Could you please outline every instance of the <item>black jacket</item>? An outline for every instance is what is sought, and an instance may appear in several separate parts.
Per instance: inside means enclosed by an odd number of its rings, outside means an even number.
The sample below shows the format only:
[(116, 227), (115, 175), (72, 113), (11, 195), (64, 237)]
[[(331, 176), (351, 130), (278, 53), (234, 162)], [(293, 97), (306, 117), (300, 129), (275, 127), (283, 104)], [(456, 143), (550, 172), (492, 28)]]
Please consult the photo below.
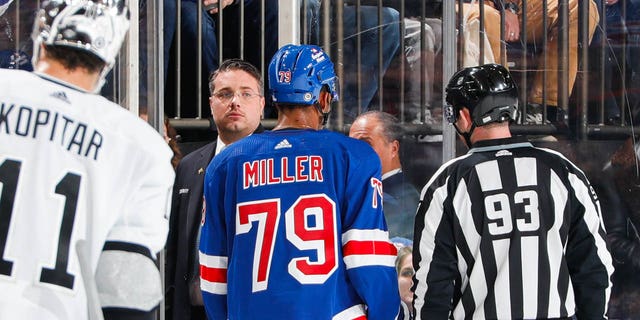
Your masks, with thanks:
[[(217, 141), (214, 141), (186, 155), (180, 162), (177, 168), (172, 197), (172, 205), (169, 232), (166, 248), (166, 268), (165, 272), (166, 286), (167, 319), (181, 320), (186, 319), (199, 319), (198, 314), (202, 315), (204, 320), (204, 308), (196, 305), (196, 309), (201, 308), (197, 314), (191, 314), (194, 310), (191, 303), (189, 286), (194, 277), (199, 277), (198, 268), (198, 244), (197, 237), (202, 217), (204, 180), (206, 169), (215, 154)], [(260, 125), (254, 133), (263, 132), (264, 128)]]

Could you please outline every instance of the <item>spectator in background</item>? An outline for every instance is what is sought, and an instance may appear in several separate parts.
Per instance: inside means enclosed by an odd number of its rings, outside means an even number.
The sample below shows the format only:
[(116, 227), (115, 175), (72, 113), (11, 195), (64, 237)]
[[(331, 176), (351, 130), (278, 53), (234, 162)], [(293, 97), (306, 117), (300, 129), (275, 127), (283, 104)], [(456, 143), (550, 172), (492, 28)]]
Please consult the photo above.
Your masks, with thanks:
[[(205, 312), (200, 291), (198, 250), (200, 223), (202, 218), (203, 204), (204, 172), (210, 161), (226, 146), (255, 132), (263, 131), (260, 121), (264, 106), (263, 85), (259, 71), (248, 62), (236, 59), (230, 59), (223, 62), (220, 66), (209, 78), (210, 100), (210, 107), (218, 133), (216, 140), (189, 154), (179, 163), (174, 186), (170, 228), (167, 246), (167, 266), (166, 270), (167, 292), (167, 315), (169, 319), (206, 319)], [(218, 192), (225, 193), (224, 189)]]
[[(358, 114), (369, 110), (371, 102), (379, 88), (378, 84), (380, 75), (384, 75), (392, 60), (398, 53), (400, 37), (400, 19), (399, 12), (392, 8), (382, 7), (382, 19), (378, 21), (378, 8), (374, 6), (361, 6), (358, 13), (356, 7), (348, 5), (343, 8), (344, 48), (344, 88), (343, 92), (344, 122), (351, 123)], [(357, 50), (357, 33), (361, 35), (360, 51)], [(357, 28), (357, 15), (360, 15), (360, 29)], [(358, 54), (360, 58), (360, 72), (358, 75)], [(381, 57), (379, 57), (379, 49), (381, 45)], [(383, 37), (378, 37), (381, 32)]]
[(33, 67), (31, 61), (31, 56), (30, 58), (26, 52), (12, 50), (0, 50), (0, 68), (13, 69), (18, 69), (28, 71), (33, 71)]
[[(529, 94), (529, 100), (531, 104), (527, 109), (527, 122), (541, 124), (550, 122), (560, 129), (566, 129), (568, 124), (568, 116), (567, 111), (558, 106), (559, 102), (558, 91), (558, 71), (562, 67), (568, 68), (569, 81), (568, 86), (568, 92), (570, 96), (577, 76), (578, 64), (578, 5), (588, 5), (589, 15), (588, 33), (590, 42), (599, 20), (598, 10), (593, 0), (580, 1), (576, 0), (568, 0), (569, 20), (569, 29), (568, 33), (569, 49), (567, 66), (561, 66), (558, 57), (558, 46), (559, 34), (564, 31), (560, 30), (558, 0), (534, 0), (526, 1), (526, 11), (528, 15), (523, 17), (522, 0), (486, 0), (485, 5), (485, 29), (496, 63), (501, 63), (508, 53), (502, 52), (500, 33), (501, 21), (500, 11), (504, 11), (504, 21), (505, 29), (504, 42), (516, 42), (521, 40), (521, 30), (526, 30), (526, 39), (528, 44), (540, 44), (545, 41), (546, 52), (538, 54), (537, 69), (544, 68), (543, 61), (546, 57), (546, 83), (543, 83), (545, 71), (536, 72)], [(466, 23), (479, 19), (478, 4), (465, 4), (464, 10), (472, 10)], [(543, 6), (545, 2), (547, 6), (546, 19), (547, 24), (545, 33)], [(547, 119), (542, 119), (543, 112), (542, 105), (547, 105)], [(471, 0), (465, 0), (465, 2), (474, 2)], [(546, 94), (546, 101), (542, 100)], [(526, 22), (526, 28), (522, 27)]]
[[(378, 89), (379, 73), (384, 74), (398, 51), (400, 34), (399, 25), (399, 13), (392, 8), (382, 7), (382, 20), (378, 22), (378, 8), (374, 6), (361, 6), (358, 14), (354, 5), (348, 5), (343, 8), (343, 17), (345, 41), (344, 46), (344, 92), (342, 100), (345, 110), (345, 123), (351, 123), (358, 113), (367, 110)], [(193, 0), (182, 0), (182, 47), (183, 67), (181, 77), (183, 92), (181, 96), (183, 108), (182, 117), (195, 117), (197, 111), (193, 109), (195, 94), (191, 92), (195, 86), (195, 56), (197, 43), (197, 3)], [(203, 7), (214, 5), (222, 6), (224, 13), (224, 29), (225, 39), (223, 51), (225, 56), (239, 56), (239, 52), (233, 50), (238, 47), (237, 25), (231, 24), (239, 21), (239, 1), (223, 0), (203, 0)], [(212, 9), (203, 15), (203, 72), (210, 72), (217, 68), (218, 53), (217, 40), (217, 9)], [(277, 48), (277, 25), (278, 5), (277, 0), (266, 0), (265, 5), (265, 61), (269, 60)], [(260, 40), (258, 30), (262, 30), (260, 23), (260, 0), (245, 0), (245, 48), (259, 44)], [(175, 0), (165, 0), (165, 74), (171, 74), (173, 70), (168, 70), (171, 46), (175, 29)], [(310, 43), (319, 44), (320, 38), (320, 0), (307, 0), (307, 16), (311, 33), (309, 39)], [(260, 50), (245, 50), (245, 59), (260, 67)], [(359, 93), (357, 68), (358, 64), (357, 58), (358, 54), (361, 58), (360, 64), (361, 72)], [(360, 53), (356, 54), (358, 32), (362, 38)], [(379, 65), (378, 52), (378, 45), (382, 45), (382, 65)], [(356, 21), (357, 14), (361, 19), (361, 31), (357, 30)], [(267, 107), (266, 116), (275, 116), (274, 109)], [(173, 101), (170, 89), (167, 101)], [(167, 114), (173, 116), (173, 110), (167, 110)], [(382, 43), (378, 40), (382, 31)]]
[(602, 200), (603, 218), (615, 268), (612, 280), (613, 284), (611, 295), (609, 319), (633, 319), (640, 315), (640, 281), (638, 277), (640, 270), (640, 189), (640, 144), (635, 137), (631, 137), (613, 154), (603, 170), (604, 176), (600, 179), (603, 183), (598, 190)]
[(383, 201), (384, 214), (392, 241), (397, 237), (408, 239), (413, 239), (413, 220), (419, 199), (419, 194), (415, 187), (406, 179), (402, 169), (400, 155), (400, 143), (403, 135), (403, 131), (398, 119), (387, 113), (379, 111), (369, 111), (358, 116), (351, 126), (349, 132), (350, 137), (361, 140), (371, 145), (379, 157), (382, 165)]
[[(612, 125), (622, 125), (622, 113), (626, 112), (627, 125), (634, 122), (640, 112), (640, 85), (638, 85), (640, 74), (640, 1), (636, 0), (621, 1), (617, 0), (595, 0), (600, 15), (603, 19), (606, 29), (597, 28), (590, 46), (594, 50), (590, 51), (589, 63), (593, 72), (589, 74), (590, 84), (589, 92), (591, 100), (596, 102), (595, 106), (600, 107), (600, 100), (604, 94), (604, 123)], [(595, 124), (599, 119), (599, 110), (590, 110), (590, 121)], [(622, 79), (626, 79), (624, 89), (622, 85)], [(601, 81), (604, 86), (604, 93), (600, 87)], [(604, 13), (599, 11), (604, 8)]]
[[(559, 11), (559, 0), (532, 0), (526, 1), (526, 6), (527, 17), (523, 15), (522, 0), (494, 0), (495, 8), (504, 9), (505, 41), (510, 42), (520, 41), (522, 30), (526, 30), (526, 39), (529, 44), (540, 44), (545, 41), (546, 52), (537, 55), (537, 69), (544, 67), (543, 59), (547, 59), (546, 69), (548, 73), (536, 72), (529, 94), (529, 100), (533, 105), (527, 110), (529, 122), (542, 123), (548, 121), (559, 129), (565, 129), (568, 124), (568, 110), (564, 110), (559, 104), (558, 88), (559, 80), (558, 69), (567, 68), (569, 81), (568, 86), (568, 94), (571, 95), (578, 71), (578, 27), (578, 13), (579, 5), (583, 6), (588, 5), (588, 39), (590, 43), (599, 19), (598, 9), (593, 0), (568, 0), (569, 22), (568, 40), (569, 46), (567, 65), (562, 65), (558, 55), (559, 42), (561, 30)], [(542, 105), (547, 105), (547, 119), (542, 119)], [(545, 2), (547, 7), (546, 19), (543, 10)], [(521, 27), (526, 22), (526, 29)], [(545, 20), (547, 33), (545, 35)], [(543, 77), (546, 73), (546, 83)], [(546, 94), (546, 101), (542, 100)]]
[[(181, 82), (180, 92), (180, 98), (182, 102), (182, 117), (196, 117), (198, 111), (194, 108), (197, 96), (195, 89), (197, 72), (207, 75), (216, 70), (219, 64), (219, 51), (222, 51), (224, 58), (237, 58), (241, 57), (261, 70), (266, 66), (261, 66), (260, 52), (264, 48), (265, 64), (278, 49), (278, 0), (265, 0), (265, 28), (262, 29), (261, 0), (180, 0), (181, 16), (181, 26), (176, 26), (176, 0), (164, 0), (165, 9), (164, 14), (164, 55), (165, 77), (170, 74), (174, 79), (179, 77)], [(181, 61), (175, 61), (175, 57), (171, 58), (171, 49), (174, 44), (176, 30), (181, 31)], [(202, 70), (196, 70), (197, 45), (202, 45)], [(244, 8), (244, 42), (240, 43), (241, 4)], [(202, 40), (198, 42), (198, 26), (197, 22), (198, 14), (202, 14)], [(174, 74), (174, 70), (169, 68), (170, 60), (181, 64), (180, 74)], [(171, 95), (179, 94), (169, 87), (165, 96), (170, 103), (174, 100)], [(223, 19), (223, 30), (219, 31), (219, 18), (222, 11)], [(198, 13), (198, 1), (202, 1), (203, 12)], [(262, 35), (265, 37), (265, 48), (260, 47)], [(167, 114), (175, 117), (173, 109), (167, 109)], [(223, 41), (220, 48), (219, 32), (223, 34)], [(206, 104), (207, 95), (203, 93), (202, 102)], [(244, 52), (239, 52), (242, 44), (245, 48)], [(203, 117), (208, 117), (205, 109)], [(207, 80), (205, 75), (203, 82)], [(167, 106), (173, 105), (167, 102)]]
[[(170, 58), (172, 57), (171, 53), (176, 29), (176, 21), (177, 3), (183, 0), (163, 0), (163, 55), (164, 77), (163, 82), (166, 86), (167, 77), (169, 72), (169, 66)], [(204, 23), (203, 21), (203, 36), (204, 34)]]
[(400, 320), (411, 320), (415, 318), (415, 315), (413, 309), (413, 301), (414, 295), (412, 290), (414, 271), (412, 263), (412, 246), (403, 246), (398, 249), (396, 261), (396, 269), (398, 276), (398, 284), (401, 301), (401, 315), (397, 318)]
[[(346, 5), (343, 7), (344, 59), (343, 63), (344, 73), (342, 95), (341, 99), (344, 107), (344, 123), (351, 123), (359, 113), (367, 111), (373, 98), (378, 90), (379, 73), (384, 74), (389, 66), (392, 60), (398, 53), (400, 34), (400, 19), (398, 11), (392, 8), (386, 7), (381, 8), (382, 19), (378, 21), (378, 7), (363, 5), (359, 7), (361, 11), (356, 11), (355, 1), (345, 1)], [(307, 0), (307, 4), (309, 21), (320, 21), (320, 0)], [(310, 44), (320, 44), (320, 26), (311, 28)], [(331, 28), (333, 40), (335, 38), (338, 28)], [(357, 35), (361, 36), (360, 51), (357, 50), (358, 40)], [(360, 20), (360, 29), (358, 29), (357, 22), (358, 16)], [(377, 54), (381, 45), (381, 57)], [(358, 66), (361, 72), (358, 80)], [(360, 56), (360, 63), (358, 63), (357, 57)], [(379, 65), (379, 57), (383, 62)], [(380, 32), (382, 37), (382, 42), (380, 42)]]
[[(408, 122), (433, 124), (441, 121), (441, 109), (438, 102), (440, 98), (438, 86), (441, 81), (438, 77), (441, 73), (441, 62), (442, 30), (442, 3), (438, 1), (429, 1), (425, 3), (418, 1), (386, 0), (382, 4), (400, 12), (403, 4), (405, 10), (403, 19), (404, 25), (403, 36), (405, 52), (396, 55), (385, 73), (384, 110), (400, 118), (400, 78), (404, 77), (404, 120)], [(484, 30), (480, 33), (480, 8), (479, 3), (463, 3), (463, 14), (464, 34), (462, 62), (464, 66), (469, 66), (500, 61), (500, 48), (501, 44), (500, 35), (500, 12), (488, 4), (484, 4)], [(361, 5), (378, 6), (378, 0), (360, 0)], [(400, 58), (405, 60), (404, 69), (400, 68)], [(480, 43), (484, 42), (484, 51), (480, 52)], [(424, 35), (424, 43), (421, 39)]]
[[(402, 1), (405, 6), (404, 16), (401, 22), (405, 24), (399, 40), (404, 42), (404, 52), (399, 51), (393, 58), (384, 75), (384, 83), (383, 110), (397, 117), (401, 117), (400, 111), (404, 111), (404, 120), (408, 122), (421, 123), (433, 123), (435, 120), (431, 115), (439, 95), (434, 87), (437, 75), (437, 70), (441, 67), (437, 65), (436, 58), (441, 52), (442, 21), (437, 16), (437, 6), (432, 3), (426, 3), (426, 17), (422, 17), (422, 3), (418, 1)], [(384, 5), (401, 12), (401, 0), (392, 1), (382, 1)], [(378, 6), (378, 0), (360, 0), (361, 5)], [(404, 92), (401, 92), (401, 82), (404, 78)], [(425, 115), (421, 118), (422, 106), (424, 107)], [(404, 60), (404, 68), (402, 68), (402, 60)], [(400, 108), (402, 103), (405, 109)], [(421, 41), (424, 35), (424, 43)]]
[(234, 143), (213, 159), (206, 172), (205, 183), (206, 214), (200, 243), (201, 287), (209, 319), (360, 319), (393, 319), (398, 315), (400, 302), (394, 265), (397, 250), (389, 241), (381, 205), (380, 164), (371, 148), (364, 143), (337, 133), (321, 129), (331, 108), (330, 103), (338, 97), (335, 71), (328, 55), (319, 46), (303, 45), (286, 45), (275, 54), (269, 67), (270, 93), (278, 112), (278, 121), (273, 131), (251, 136)]
[[(401, 59), (405, 59), (404, 69), (396, 62), (400, 59), (395, 59), (385, 77), (392, 79), (390, 84), (384, 87), (392, 86), (396, 89), (385, 91), (385, 106), (385, 111), (400, 117), (400, 97), (394, 96), (394, 93), (400, 93), (400, 79), (404, 76), (405, 96), (405, 106), (404, 111), (405, 121), (409, 122), (433, 124), (435, 120), (432, 114), (438, 111), (433, 110), (439, 96), (434, 87), (439, 73), (435, 72), (441, 67), (437, 66), (437, 56), (441, 55), (442, 33), (442, 20), (433, 18), (423, 18), (419, 16), (404, 17), (404, 54), (397, 55)], [(387, 107), (395, 105), (395, 112)], [(423, 118), (421, 113), (423, 108), (425, 113)], [(422, 38), (424, 35), (424, 51)], [(424, 105), (420, 104), (424, 101)]]
[[(486, 38), (481, 40), (478, 38), (481, 33), (480, 9), (479, 2), (474, 3), (463, 3), (463, 21), (465, 32), (464, 36), (465, 40), (465, 55), (463, 58), (463, 64), (465, 67), (475, 65), (489, 63), (497, 63), (501, 61), (503, 57), (501, 48), (502, 42), (500, 37), (501, 19), (500, 11), (496, 10), (491, 0), (484, 1), (484, 23), (483, 27)], [(480, 41), (486, 41), (485, 44), (489, 44), (488, 48), (486, 47), (483, 53), (480, 52)], [(481, 62), (481, 54), (485, 60)], [(457, 5), (455, 10), (459, 10)], [(474, 1), (464, 1), (468, 2)]]
[(34, 48), (31, 48), (32, 42), (29, 36), (30, 28), (17, 28), (27, 20), (32, 24), (33, 14), (38, 8), (36, 2), (19, 2), (15, 5), (11, 5), (14, 0), (0, 0), (0, 16), (3, 16), (0, 20), (0, 68), (13, 69), (18, 69), (28, 71), (33, 71), (32, 58), (27, 52), (31, 52)]
[(546, 319), (555, 318), (606, 319), (613, 268), (606, 242), (598, 198), (584, 173), (566, 158), (554, 151), (536, 148), (522, 137), (512, 137), (509, 126), (518, 112), (518, 92), (512, 77), (502, 65), (491, 64), (461, 69), (452, 76), (446, 89), (447, 118), (470, 149), (469, 153), (444, 163), (423, 189), (417, 213), (413, 245), (415, 308), (417, 319), (474, 318), (505, 319)]
[[(198, 97), (196, 89), (198, 84), (196, 78), (198, 74), (208, 75), (217, 69), (219, 64), (218, 55), (217, 24), (212, 14), (224, 9), (233, 3), (233, 0), (178, 0), (181, 12), (181, 25), (177, 27), (176, 22), (177, 5), (175, 0), (164, 0), (164, 49), (165, 93), (166, 107), (173, 106), (174, 96), (179, 95), (181, 106), (181, 117), (194, 118), (198, 115), (196, 99), (200, 98), (204, 106), (207, 97), (203, 90), (202, 97)], [(171, 54), (171, 49), (174, 44), (176, 29), (180, 34), (180, 60)], [(173, 85), (166, 87), (166, 81), (169, 74), (171, 81), (180, 81), (179, 93), (175, 91)], [(197, 47), (201, 45), (202, 59), (202, 69), (197, 70)], [(169, 69), (170, 61), (180, 65), (180, 74), (175, 74), (174, 69)], [(201, 14), (201, 34), (202, 40), (198, 39), (198, 14)], [(172, 117), (177, 116), (172, 108), (165, 108), (167, 114)], [(199, 13), (197, 1), (202, 1), (203, 11)], [(215, 9), (206, 10), (206, 8), (213, 5)], [(203, 82), (207, 79), (203, 76)]]

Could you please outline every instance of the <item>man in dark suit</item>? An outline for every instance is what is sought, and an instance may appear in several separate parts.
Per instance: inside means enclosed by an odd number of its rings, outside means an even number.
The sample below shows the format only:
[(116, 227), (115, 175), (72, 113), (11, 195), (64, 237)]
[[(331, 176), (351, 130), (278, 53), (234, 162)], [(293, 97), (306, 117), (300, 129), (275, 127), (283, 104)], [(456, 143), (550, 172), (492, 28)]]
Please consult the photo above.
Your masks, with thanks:
[(216, 140), (189, 154), (182, 159), (177, 168), (173, 192), (169, 235), (167, 245), (166, 282), (167, 318), (176, 320), (189, 319), (206, 319), (200, 291), (199, 278), (198, 246), (200, 225), (203, 209), (203, 188), (204, 174), (211, 159), (228, 145), (255, 132), (263, 131), (260, 122), (265, 102), (263, 95), (263, 85), (259, 71), (251, 64), (242, 60), (232, 59), (224, 61), (216, 71), (212, 73), (209, 79), (210, 98), (209, 104), (218, 133)]
[[(368, 111), (357, 117), (350, 128), (349, 136), (366, 142), (370, 144), (379, 157), (382, 165), (383, 201), (384, 214), (389, 230), (389, 236), (392, 241), (408, 239), (413, 239), (413, 231), (414, 217), (419, 199), (418, 191), (404, 176), (401, 165), (400, 154), (400, 141), (402, 137), (402, 128), (397, 119), (390, 114), (379, 111)], [(392, 239), (400, 237), (405, 239)]]

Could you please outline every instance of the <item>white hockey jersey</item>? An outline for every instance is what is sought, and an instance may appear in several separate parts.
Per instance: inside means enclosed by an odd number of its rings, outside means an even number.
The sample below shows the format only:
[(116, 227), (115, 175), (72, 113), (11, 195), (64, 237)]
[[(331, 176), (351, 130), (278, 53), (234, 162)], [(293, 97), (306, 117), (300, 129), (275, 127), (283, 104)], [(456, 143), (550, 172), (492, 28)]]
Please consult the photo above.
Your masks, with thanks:
[(6, 11), (13, 0), (0, 0), (0, 16), (3, 15), (5, 11)]
[(126, 110), (100, 96), (91, 94), (41, 74), (0, 69), (0, 293), (0, 319), (85, 319), (87, 314), (87, 298), (75, 243), (86, 240), (89, 255), (83, 259), (95, 274), (103, 247), (113, 244), (120, 248), (146, 251), (152, 257), (163, 248), (167, 236), (170, 195), (174, 174), (170, 163), (171, 151), (158, 133), (149, 125)]

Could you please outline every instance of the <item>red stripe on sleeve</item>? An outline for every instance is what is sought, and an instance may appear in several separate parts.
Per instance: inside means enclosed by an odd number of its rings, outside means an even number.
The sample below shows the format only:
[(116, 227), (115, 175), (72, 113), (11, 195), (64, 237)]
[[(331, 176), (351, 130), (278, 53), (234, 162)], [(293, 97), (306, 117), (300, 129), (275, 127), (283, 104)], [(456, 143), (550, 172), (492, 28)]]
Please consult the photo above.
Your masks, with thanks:
[(201, 278), (207, 281), (211, 282), (222, 283), (226, 284), (227, 282), (227, 269), (217, 268), (210, 268), (202, 265), (201, 264), (200, 269)]
[(388, 242), (384, 241), (348, 241), (343, 248), (344, 256), (355, 255), (397, 255), (397, 251), (396, 247), (392, 244)]

